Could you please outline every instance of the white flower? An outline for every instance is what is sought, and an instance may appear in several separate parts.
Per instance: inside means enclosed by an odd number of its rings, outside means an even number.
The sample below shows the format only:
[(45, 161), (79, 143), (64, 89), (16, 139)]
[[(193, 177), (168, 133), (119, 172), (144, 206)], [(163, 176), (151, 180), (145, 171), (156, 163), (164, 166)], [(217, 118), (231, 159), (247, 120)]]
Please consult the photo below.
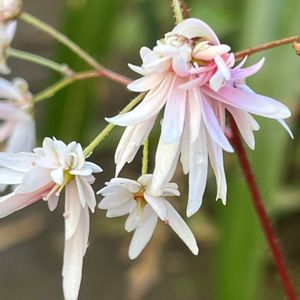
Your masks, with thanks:
[(65, 200), (65, 241), (63, 273), (63, 283), (64, 295), (66, 300), (76, 300), (78, 296), (82, 273), (83, 255), (84, 257), (88, 245), (89, 225), (89, 208), (93, 213), (96, 205), (95, 195), (91, 186), (94, 181), (93, 173), (102, 172), (101, 168), (90, 162), (86, 162), (82, 148), (80, 144), (73, 142), (67, 145), (61, 141), (55, 139), (45, 138), (41, 148), (35, 148), (33, 153), (0, 153), (0, 183), (5, 184), (17, 184), (16, 190), (0, 199), (0, 217), (2, 218), (31, 204), (41, 199), (47, 201), (50, 210), (53, 211), (57, 206), (60, 193), (63, 188), (66, 187)]
[(125, 224), (125, 229), (129, 232), (134, 231), (133, 237), (129, 249), (129, 258), (134, 259), (140, 254), (151, 238), (157, 223), (158, 217), (172, 228), (179, 237), (188, 247), (194, 255), (198, 255), (198, 249), (195, 237), (185, 222), (170, 203), (164, 198), (167, 196), (179, 196), (177, 184), (173, 183), (166, 183), (161, 188), (161, 194), (154, 196), (150, 189), (152, 179), (152, 175), (143, 175), (136, 181), (124, 178), (114, 178), (107, 182), (105, 187), (98, 192), (105, 197), (99, 204), (99, 209), (107, 209), (106, 217), (117, 217), (129, 214)]
[(31, 151), (35, 145), (36, 132), (34, 120), (32, 116), (32, 96), (28, 89), (28, 84), (24, 79), (18, 78), (15, 79), (11, 82), (0, 77), (0, 119), (2, 123), (0, 127), (0, 142), (6, 142), (6, 146), (4, 147), (4, 151), (11, 152)]
[(142, 66), (128, 65), (131, 69), (143, 76), (128, 85), (129, 90), (137, 92), (147, 92), (143, 101), (130, 112), (107, 119), (110, 123), (127, 127), (117, 148), (115, 158), (117, 177), (126, 162), (131, 163), (139, 148), (147, 138), (161, 111), (165, 106), (160, 139), (157, 150), (155, 168), (153, 174), (152, 189), (153, 193), (160, 194), (159, 188), (172, 177), (179, 157), (185, 174), (189, 174), (189, 197), (186, 215), (190, 216), (200, 209), (206, 185), (209, 160), (214, 172), (217, 183), (217, 198), (226, 203), (227, 187), (223, 159), (223, 150), (233, 153), (233, 148), (225, 135), (226, 111), (232, 114), (243, 137), (250, 147), (254, 149), (255, 143), (253, 132), (260, 128), (250, 113), (277, 120), (287, 129), (284, 119), (289, 117), (291, 113), (285, 105), (271, 98), (254, 93), (245, 84), (246, 78), (258, 72), (263, 65), (264, 60), (247, 68), (242, 68), (244, 62), (234, 68), (235, 58), (228, 45), (222, 44), (212, 29), (205, 23), (198, 19), (190, 18), (183, 21), (161, 39), (153, 49), (142, 47), (140, 53), (142, 60)]
[(10, 45), (15, 34), (16, 29), (17, 25), (17, 21), (13, 20), (8, 20), (10, 21), (3, 21), (5, 22), (0, 21), (0, 73), (6, 74), (10, 73), (10, 70), (6, 64), (7, 55), (7, 51)]

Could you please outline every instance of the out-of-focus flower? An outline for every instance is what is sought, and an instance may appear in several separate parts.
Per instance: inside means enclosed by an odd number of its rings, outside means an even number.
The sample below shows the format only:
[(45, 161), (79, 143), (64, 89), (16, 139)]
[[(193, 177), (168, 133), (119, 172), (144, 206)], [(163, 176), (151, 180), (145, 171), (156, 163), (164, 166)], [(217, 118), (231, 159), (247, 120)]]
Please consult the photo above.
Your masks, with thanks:
[(0, 22), (5, 22), (10, 20), (15, 19), (21, 14), (23, 6), (23, 1), (21, 0), (1, 0), (0, 3)]
[(160, 188), (161, 194), (152, 194), (150, 188), (152, 179), (152, 175), (143, 175), (136, 181), (124, 178), (114, 178), (107, 182), (105, 187), (98, 192), (105, 197), (99, 204), (99, 209), (107, 209), (106, 217), (117, 217), (129, 214), (125, 224), (125, 230), (129, 232), (134, 231), (133, 237), (130, 244), (129, 251), (129, 259), (135, 259), (140, 254), (151, 238), (156, 226), (158, 218), (159, 218), (171, 227), (179, 237), (187, 246), (191, 250), (194, 255), (198, 255), (198, 249), (195, 237), (185, 222), (170, 203), (164, 198), (167, 196), (179, 196), (177, 184), (173, 183), (166, 183)]
[(7, 142), (3, 150), (7, 152), (19, 152), (26, 151), (24, 152), (32, 151), (35, 144), (35, 137), (36, 133), (34, 120), (32, 116), (32, 96), (28, 89), (28, 84), (24, 79), (18, 78), (15, 79), (11, 82), (0, 77), (0, 119), (2, 123), (0, 127), (0, 142)]
[(17, 21), (12, 20), (12, 21), (0, 22), (0, 73), (6, 74), (10, 73), (10, 70), (6, 63), (7, 55), (7, 51), (10, 45), (15, 34), (16, 29), (17, 25)]
[(89, 225), (89, 209), (94, 212), (96, 201), (94, 192), (91, 185), (94, 181), (93, 173), (102, 172), (101, 168), (93, 163), (85, 161), (85, 157), (81, 145), (73, 141), (67, 145), (61, 141), (55, 139), (45, 138), (41, 148), (35, 148), (33, 153), (0, 153), (0, 163), (1, 169), (0, 184), (13, 184), (17, 185), (16, 189), (11, 193), (0, 198), (0, 217), (2, 218), (31, 204), (41, 199), (47, 201), (49, 209), (53, 211), (57, 206), (60, 193), (63, 188), (66, 187), (65, 198), (65, 210), (64, 214), (65, 222), (65, 241), (63, 274), (63, 283), (64, 295), (66, 300), (76, 300), (78, 297), (82, 273), (83, 255), (84, 257), (88, 245)]
[(140, 53), (143, 63), (141, 67), (129, 65), (131, 69), (143, 76), (128, 85), (129, 90), (140, 92), (148, 91), (143, 101), (131, 112), (108, 119), (111, 123), (127, 127), (117, 149), (115, 159), (118, 174), (126, 162), (131, 162), (138, 149), (148, 136), (161, 109), (165, 106), (161, 135), (156, 155), (156, 162), (151, 189), (153, 193), (160, 193), (159, 189), (173, 173), (180, 155), (184, 173), (189, 173), (189, 198), (187, 210), (187, 215), (191, 216), (200, 208), (207, 178), (208, 160), (209, 159), (217, 180), (217, 199), (221, 198), (225, 205), (227, 190), (223, 159), (223, 150), (233, 153), (233, 149), (225, 135), (225, 112), (229, 111), (233, 116), (243, 137), (250, 147), (254, 149), (254, 140), (253, 131), (260, 128), (250, 113), (278, 120), (284, 127), (288, 128), (283, 119), (290, 117), (290, 110), (284, 105), (268, 97), (256, 94), (246, 86), (245, 79), (258, 71), (263, 66), (263, 60), (256, 64), (247, 68), (242, 68), (243, 63), (234, 68), (235, 61), (234, 54), (230, 52), (230, 47), (220, 43), (215, 33), (207, 24), (197, 19), (190, 18), (183, 21), (162, 39), (158, 41), (153, 50), (142, 46)]

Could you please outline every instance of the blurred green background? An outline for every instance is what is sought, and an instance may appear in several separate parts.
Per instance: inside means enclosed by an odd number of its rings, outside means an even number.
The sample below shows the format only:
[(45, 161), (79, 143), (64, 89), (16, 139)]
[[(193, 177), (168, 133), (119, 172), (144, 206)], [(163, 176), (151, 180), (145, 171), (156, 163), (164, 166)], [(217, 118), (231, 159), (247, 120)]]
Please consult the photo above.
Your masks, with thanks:
[[(164, 225), (159, 226), (152, 241), (138, 261), (130, 262), (127, 253), (130, 237), (124, 230), (124, 219), (107, 220), (103, 212), (98, 211), (93, 215), (89, 249), (86, 256), (80, 298), (84, 300), (105, 299), (151, 300), (156, 299), (189, 300), (284, 300), (283, 291), (256, 216), (235, 155), (225, 155), (229, 194), (227, 207), (215, 201), (215, 179), (210, 176), (203, 206), (200, 212), (189, 221), (197, 237), (200, 248), (200, 255), (194, 258), (171, 231)], [(253, 56), (248, 63), (257, 61), (263, 56), (267, 57), (264, 69), (247, 83), (258, 92), (276, 98), (289, 105), (294, 115), (288, 120), (296, 138), (292, 141), (276, 121), (257, 118), (262, 128), (256, 135), (256, 151), (248, 151), (254, 171), (269, 213), (272, 218), (284, 256), (299, 294), (300, 292), (300, 135), (299, 101), (300, 95), (300, 57), (296, 57), (290, 45)], [(140, 64), (139, 48), (144, 45), (151, 47), (163, 34), (171, 29), (174, 22), (169, 0), (64, 0), (24, 0), (25, 10), (48, 22), (65, 33), (99, 60), (104, 65), (131, 77), (137, 78), (127, 67), (128, 62)], [(1, 299), (16, 300), (62, 299), (61, 274), (63, 251), (63, 202), (54, 213), (49, 213), (45, 204), (41, 202), (0, 222), (0, 283)], [(192, 15), (209, 23), (223, 42), (232, 45), (232, 51), (300, 33), (300, 0), (188, 0)], [(103, 117), (115, 114), (134, 96), (123, 87), (104, 79), (94, 80), (75, 84), (38, 106), (37, 118), (39, 142), (45, 136), (55, 136), (67, 142), (76, 139), (86, 145), (105, 124)], [(16, 48), (29, 51), (66, 63), (75, 70), (89, 70), (87, 66), (71, 53), (37, 30), (19, 22), (18, 33), (12, 45)], [(34, 94), (60, 78), (41, 67), (20, 61), (10, 60), (14, 75), (27, 78)], [(100, 175), (95, 187), (100, 187), (114, 175), (113, 154), (122, 130), (117, 128), (94, 155), (95, 159), (106, 171)], [(179, 167), (176, 178), (184, 192), (177, 204), (183, 215), (186, 202), (186, 181)], [(141, 159), (139, 155), (132, 164), (122, 174), (134, 178), (139, 176)], [(152, 164), (155, 148), (156, 132), (152, 137)]]

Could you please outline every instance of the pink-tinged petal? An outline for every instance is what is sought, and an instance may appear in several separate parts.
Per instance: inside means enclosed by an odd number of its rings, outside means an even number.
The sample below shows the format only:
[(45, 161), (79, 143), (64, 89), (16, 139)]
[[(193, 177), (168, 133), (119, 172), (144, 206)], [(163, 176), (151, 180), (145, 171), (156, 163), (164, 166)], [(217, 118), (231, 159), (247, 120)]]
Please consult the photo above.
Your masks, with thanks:
[(116, 172), (116, 176), (118, 176), (120, 172), (123, 168), (126, 162), (129, 163), (133, 160), (136, 154), (140, 147), (145, 141), (147, 139), (156, 119), (156, 115), (154, 117), (139, 124), (134, 126), (130, 126), (126, 128), (121, 138), (115, 153)]
[(65, 206), (65, 210), (64, 214), (65, 218), (65, 239), (68, 240), (72, 238), (78, 229), (80, 221), (81, 212), (83, 208), (82, 204), (81, 204), (78, 190), (76, 184), (75, 180), (74, 180), (69, 183), (68, 183), (66, 187)]
[(81, 204), (83, 203), (87, 204), (91, 211), (94, 213), (96, 204), (96, 200), (94, 191), (90, 184), (88, 183), (83, 179), (78, 176), (75, 177), (75, 178), (78, 191)]
[(166, 201), (166, 205), (168, 210), (168, 215), (166, 221), (167, 223), (173, 230), (183, 242), (184, 242), (194, 255), (197, 255), (199, 251), (196, 240), (192, 232), (186, 223), (171, 204), (170, 203)]
[(161, 83), (165, 76), (166, 75), (154, 73), (150, 75), (147, 75), (134, 81), (129, 84), (128, 84), (127, 88), (132, 91), (137, 92), (142, 92), (147, 91), (154, 88)]
[(145, 57), (146, 56), (152, 53), (152, 50), (150, 48), (146, 47), (142, 47), (140, 50), (140, 55), (143, 61)]
[(35, 123), (31, 116), (27, 114), (22, 117), (22, 119), (18, 122), (17, 122), (13, 132), (9, 139), (6, 146), (5, 151), (10, 152), (23, 152), (23, 151), (27, 152), (32, 151), (33, 148), (35, 144), (36, 138), (36, 134)]
[(31, 153), (17, 153), (1, 152), (0, 155), (0, 166), (9, 169), (25, 173), (31, 169), (36, 158), (35, 154)]
[(11, 42), (15, 34), (17, 26), (17, 21), (13, 20), (12, 20), (5, 24), (6, 28), (5, 29), (7, 38), (9, 43)]
[(132, 238), (129, 249), (129, 253), (128, 254), (130, 259), (134, 259), (137, 258), (147, 244), (151, 238), (152, 236), (157, 223), (158, 218), (156, 214), (154, 212), (149, 205), (146, 205), (144, 209), (143, 218), (144, 218), (144, 222), (138, 227), (136, 229)]
[(241, 69), (242, 68), (235, 68), (232, 70), (231, 71), (231, 80), (233, 81), (243, 79), (244, 81), (244, 79), (253, 75), (259, 71), (263, 66), (265, 61), (265, 58), (262, 58), (259, 62), (249, 67)]
[(182, 35), (190, 39), (192, 39), (198, 37), (202, 37), (203, 39), (207, 39), (213, 43), (214, 44), (220, 44), (218, 38), (214, 32), (207, 24), (202, 21), (198, 19), (192, 18), (188, 18), (190, 19), (186, 19), (177, 25), (175, 27), (172, 31), (174, 33), (178, 33), (176, 34)]
[(12, 193), (7, 195), (0, 198), (0, 218), (6, 217), (7, 216), (14, 212), (26, 207), (31, 204), (43, 198), (43, 196), (49, 192), (53, 186), (54, 185), (49, 185), (45, 186), (40, 189), (30, 193), (18, 193), (15, 191)]
[(210, 138), (208, 133), (207, 132), (208, 151), (211, 165), (215, 175), (217, 184), (217, 193), (216, 200), (220, 198), (225, 206), (226, 203), (227, 189), (227, 185), (225, 173), (222, 148), (218, 145), (212, 140)]
[(64, 300), (77, 300), (79, 292), (81, 281), (82, 274), (83, 258), (85, 254), (86, 250), (88, 246), (88, 238), (90, 227), (90, 223), (88, 209), (87, 207), (85, 208), (81, 208), (79, 223), (76, 231), (70, 239), (66, 239), (65, 243), (64, 254), (64, 260), (62, 274), (63, 278), (63, 282)]
[(253, 131), (258, 131), (260, 129), (260, 125), (258, 123), (250, 114), (246, 115), (248, 116), (248, 120)]
[(130, 112), (110, 118), (105, 118), (109, 122), (121, 126), (128, 126), (135, 125), (151, 118), (158, 114), (158, 113), (164, 105), (167, 99), (167, 95), (170, 88), (171, 81), (174, 80), (173, 75), (168, 75), (157, 88), (153, 89), (147, 94), (142, 102)]
[(291, 130), (288, 125), (285, 121), (281, 119), (277, 119), (277, 120), (288, 133), (293, 140), (294, 138), (294, 136)]
[(196, 213), (199, 209), (201, 207), (203, 195), (205, 190), (207, 180), (208, 164), (208, 154), (206, 136), (204, 125), (202, 123), (200, 134), (198, 138), (194, 143), (190, 145), (190, 155), (189, 178), (189, 190), (187, 210), (186, 212), (188, 217), (189, 217)]
[(16, 184), (20, 184), (25, 173), (17, 171), (9, 169), (4, 168), (0, 168), (0, 183), (2, 184), (11, 185)]
[(13, 132), (14, 129), (17, 121), (11, 120), (3, 122), (0, 126), (0, 141), (1, 143), (5, 141), (6, 139), (10, 137)]
[(213, 140), (222, 147), (225, 151), (230, 152), (234, 152), (234, 151), (224, 134), (217, 119), (204, 94), (202, 94), (202, 98), (203, 118), (204, 122), (209, 133)]
[(203, 91), (212, 98), (232, 106), (251, 113), (269, 118), (280, 119), (284, 119), (290, 117), (291, 114), (289, 109), (283, 104), (271, 98), (257, 94), (244, 91), (244, 90), (228, 86), (224, 86), (217, 93), (206, 87), (203, 87)]
[(249, 147), (250, 149), (254, 150), (255, 148), (255, 140), (253, 132), (251, 127), (251, 123), (249, 122), (248, 113), (232, 107), (227, 107), (228, 111), (231, 113), (240, 132), (243, 138)]
[(183, 83), (178, 86), (179, 91), (180, 89), (186, 91), (191, 89), (199, 85), (202, 79), (198, 77), (194, 79), (192, 79)]
[(59, 198), (59, 196), (54, 193), (55, 194), (53, 194), (49, 197), (47, 201), (48, 207), (50, 211), (54, 211), (57, 207)]
[(151, 207), (159, 217), (161, 220), (165, 220), (167, 215), (167, 210), (165, 202), (166, 202), (164, 198), (150, 195), (149, 193), (145, 192), (144, 195), (146, 201)]
[(190, 151), (189, 146), (190, 148), (191, 138), (189, 130), (189, 120), (187, 117), (185, 122), (183, 134), (181, 144), (180, 157), (180, 161), (182, 165), (183, 171), (185, 175), (189, 172), (189, 167)]
[(171, 92), (166, 104), (163, 121), (162, 124), (162, 128), (161, 137), (164, 143), (171, 143), (181, 138), (182, 133), (184, 125), (185, 117), (186, 102), (187, 92), (182, 90), (178, 89), (178, 84), (180, 81), (177, 82)]
[(161, 190), (163, 184), (169, 182), (175, 171), (179, 155), (180, 145), (180, 139), (172, 143), (165, 144), (160, 137), (156, 153), (155, 161), (155, 165), (151, 187), (150, 189), (153, 195), (160, 195), (162, 191)]
[(185, 59), (181, 56), (177, 54), (178, 55), (174, 55), (172, 61), (172, 65), (174, 72), (178, 75), (182, 77), (185, 77), (189, 75), (189, 70), (188, 65)]
[[(14, 116), (19, 115), (17, 114), (21, 111), (20, 110), (17, 106), (12, 103), (8, 102), (0, 102), (0, 119), (7, 120), (8, 120), (12, 121)], [(1, 95), (1, 84), (0, 86), (0, 97)], [(1, 82), (1, 77), (0, 79), (0, 84)]]
[(161, 57), (163, 58), (158, 58), (154, 60), (147, 64), (144, 64), (143, 66), (147, 71), (147, 73), (153, 72), (161, 74), (162, 78), (164, 78), (163, 73), (169, 70), (172, 64), (172, 61), (170, 57)]

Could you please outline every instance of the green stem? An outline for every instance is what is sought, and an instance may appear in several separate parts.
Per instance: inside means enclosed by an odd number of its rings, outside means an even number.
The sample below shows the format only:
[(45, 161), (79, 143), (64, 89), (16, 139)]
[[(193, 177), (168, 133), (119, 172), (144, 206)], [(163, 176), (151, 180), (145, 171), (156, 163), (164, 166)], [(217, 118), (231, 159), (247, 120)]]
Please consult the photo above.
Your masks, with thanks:
[[(106, 126), (90, 144), (84, 149), (84, 153), (86, 157), (88, 157), (92, 154), (94, 150), (110, 133), (116, 125), (111, 123)], [(144, 98), (145, 94), (146, 93), (141, 93), (136, 97), (125, 107), (123, 109), (119, 114), (122, 114), (130, 111)]]
[(67, 65), (63, 65), (55, 62), (49, 59), (30, 53), (23, 51), (10, 48), (9, 47), (8, 52), (8, 56), (11, 57), (16, 58), (34, 63), (48, 68), (58, 72), (66, 76), (69, 76), (73, 74), (73, 72)]
[(75, 74), (61, 80), (49, 87), (34, 96), (32, 102), (35, 104), (51, 97), (57, 92), (60, 90), (76, 81), (83, 80), (91, 78), (101, 77), (101, 73), (100, 75), (98, 71), (86, 71), (88, 72), (75, 73)]
[(66, 36), (52, 27), (46, 23), (35, 17), (27, 13), (23, 12), (20, 17), (20, 19), (46, 33), (55, 39), (63, 44), (76, 54), (82, 59), (89, 65), (98, 71), (102, 75), (100, 76), (106, 77), (112, 80), (120, 83), (126, 85), (132, 81), (126, 77), (122, 75), (105, 68), (100, 64), (89, 54)]
[(144, 141), (143, 152), (142, 169), (142, 175), (146, 175), (148, 172), (149, 155), (149, 139), (146, 139), (145, 143)]
[(175, 16), (176, 24), (177, 24), (183, 21), (184, 18), (183, 17), (182, 9), (181, 5), (180, 0), (173, 0), (172, 3), (173, 8)]

